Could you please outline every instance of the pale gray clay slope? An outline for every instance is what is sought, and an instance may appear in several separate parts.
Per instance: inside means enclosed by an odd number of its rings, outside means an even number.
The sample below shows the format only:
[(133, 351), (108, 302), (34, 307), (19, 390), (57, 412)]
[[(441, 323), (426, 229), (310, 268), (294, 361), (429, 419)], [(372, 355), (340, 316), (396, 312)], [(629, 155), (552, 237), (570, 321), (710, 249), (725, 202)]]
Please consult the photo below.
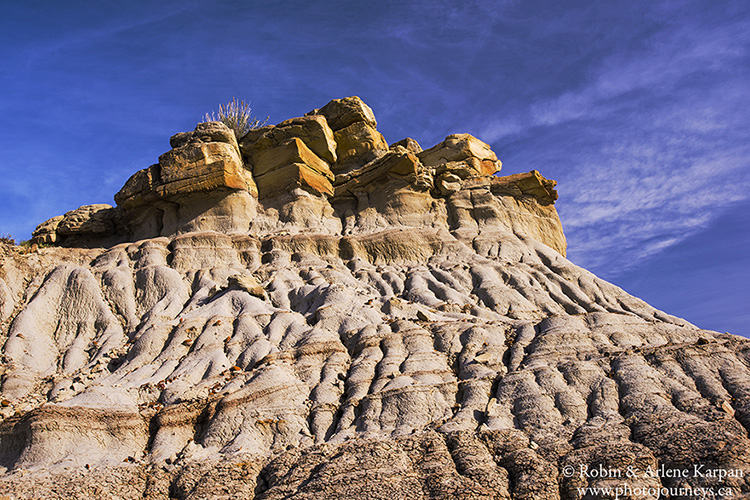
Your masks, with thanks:
[[(564, 259), (565, 241), (555, 207), (554, 183), (535, 172), (497, 178), (500, 162), (486, 144), (464, 133), (424, 151), (411, 138), (389, 146), (375, 128), (375, 115), (360, 99), (347, 97), (298, 118), (250, 132), (239, 140), (221, 123), (200, 124), (194, 132), (175, 135), (160, 162), (135, 174), (115, 197), (118, 206), (88, 205), (39, 225), (31, 249), (2, 246), (0, 274), (0, 328), (3, 340), (0, 440), (0, 493), (21, 498), (275, 499), (290, 498), (497, 498), (534, 499), (581, 498), (578, 487), (607, 485), (607, 480), (564, 475), (567, 466), (704, 467), (747, 470), (750, 465), (750, 343), (738, 337), (702, 330), (656, 309)], [(655, 478), (628, 479), (630, 487), (729, 486), (737, 497), (750, 492), (748, 478)]]

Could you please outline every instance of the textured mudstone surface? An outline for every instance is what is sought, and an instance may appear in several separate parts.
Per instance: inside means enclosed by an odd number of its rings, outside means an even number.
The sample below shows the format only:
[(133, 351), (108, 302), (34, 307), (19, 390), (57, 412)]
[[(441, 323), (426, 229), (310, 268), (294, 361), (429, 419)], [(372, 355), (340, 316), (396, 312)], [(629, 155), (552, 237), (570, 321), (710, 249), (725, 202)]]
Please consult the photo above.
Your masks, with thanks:
[[(372, 112), (353, 98), (332, 104), (269, 135), (273, 127), (259, 133), (270, 146), (254, 150), (242, 139), (250, 157), (285, 144), (296, 160), (331, 167), (332, 194), (297, 186), (272, 196), (256, 198), (246, 189), (183, 192), (183, 214), (158, 234), (102, 247), (43, 247), (31, 251), (0, 245), (0, 332), (3, 344), (0, 425), (0, 494), (21, 498), (279, 499), (286, 498), (447, 498), (584, 499), (578, 488), (613, 485), (608, 479), (565, 474), (569, 467), (704, 468), (746, 471), (750, 468), (750, 343), (738, 337), (702, 330), (656, 309), (564, 259), (565, 238), (554, 205), (554, 183), (534, 172), (502, 178), (485, 175), (500, 164), (471, 136), (450, 136), (443, 144), (420, 153), (418, 145), (403, 140), (367, 162), (338, 170), (322, 119), (333, 120), (334, 136), (352, 125), (374, 128)], [(87, 208), (46, 224), (44, 234), (68, 237), (55, 228), (122, 220), (148, 234), (145, 211), (158, 206), (148, 168), (130, 183), (127, 206)], [(617, 480), (631, 488), (730, 487), (735, 498), (750, 494), (748, 477), (692, 477), (642, 477)], [(173, 148), (236, 147), (221, 127), (209, 126), (172, 137)], [(301, 137), (289, 147), (288, 130), (318, 131), (316, 149)]]

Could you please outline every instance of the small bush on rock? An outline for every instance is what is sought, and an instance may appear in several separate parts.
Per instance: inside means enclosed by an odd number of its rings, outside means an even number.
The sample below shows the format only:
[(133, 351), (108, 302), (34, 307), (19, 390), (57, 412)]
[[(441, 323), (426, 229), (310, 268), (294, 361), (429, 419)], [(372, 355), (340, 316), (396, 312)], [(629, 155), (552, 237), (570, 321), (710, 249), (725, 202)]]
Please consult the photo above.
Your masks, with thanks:
[(207, 113), (204, 117), (204, 121), (219, 121), (223, 123), (233, 131), (238, 139), (245, 135), (249, 131), (264, 126), (270, 117), (266, 117), (263, 121), (252, 116), (250, 103), (246, 103), (242, 100), (238, 101), (234, 97), (232, 101), (226, 104), (220, 104), (217, 112)]
[(9, 234), (3, 234), (5, 235), (0, 235), (0, 243), (2, 243), (13, 246), (16, 246), (16, 242), (14, 238)]

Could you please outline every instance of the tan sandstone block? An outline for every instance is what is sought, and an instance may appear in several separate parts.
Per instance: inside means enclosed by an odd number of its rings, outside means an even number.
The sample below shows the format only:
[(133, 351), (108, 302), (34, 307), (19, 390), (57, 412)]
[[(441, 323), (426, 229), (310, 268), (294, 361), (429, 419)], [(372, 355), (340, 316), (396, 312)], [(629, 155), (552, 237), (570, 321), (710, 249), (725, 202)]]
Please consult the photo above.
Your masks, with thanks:
[(45, 221), (38, 225), (32, 233), (32, 239), (34, 243), (41, 244), (54, 244), (57, 240), (57, 234), (56, 232), (57, 228), (64, 218), (64, 215), (59, 215)]
[(253, 179), (245, 169), (239, 157), (238, 151), (231, 144), (220, 142), (211, 142), (207, 143), (190, 144), (172, 150), (164, 154), (159, 158), (161, 170), (161, 185), (156, 187), (157, 193), (162, 196), (211, 190), (218, 188), (242, 189), (257, 194)]
[(280, 145), (269, 149), (261, 150), (258, 154), (254, 156), (253, 169), (253, 175), (257, 178), (268, 174), (289, 165), (297, 163), (303, 164), (314, 171), (332, 181), (334, 178), (327, 163), (314, 154), (304, 143), (299, 137), (294, 137)]
[(323, 115), (334, 132), (347, 127), (357, 122), (363, 122), (376, 129), (377, 123), (372, 109), (357, 96), (353, 96), (340, 99), (335, 99), (331, 101), (323, 107), (310, 113), (315, 114)]
[(545, 205), (549, 205), (555, 202), (558, 198), (558, 194), (555, 188), (557, 181), (545, 178), (536, 170), (532, 170), (531, 172), (515, 174), (508, 176), (492, 178), (491, 183), (491, 188), (493, 193), (498, 194), (510, 194), (514, 196), (530, 196), (536, 198), (539, 203)]
[(243, 154), (253, 163), (253, 158), (264, 150), (276, 147), (295, 137), (299, 138), (317, 156), (330, 163), (334, 163), (337, 159), (336, 152), (336, 145), (332, 131), (323, 115), (311, 115), (287, 120), (274, 126), (248, 132), (242, 139), (240, 145)]
[(155, 185), (158, 184), (159, 172), (160, 165), (156, 164), (144, 169), (140, 170), (136, 172), (128, 179), (119, 192), (114, 195), (114, 199), (118, 206), (128, 207), (141, 205), (150, 197), (154, 197), (155, 191)]
[(233, 131), (231, 130), (222, 122), (215, 121), (213, 122), (205, 122), (197, 124), (194, 131), (175, 134), (170, 139), (170, 144), (172, 148), (178, 148), (190, 143), (196, 143), (221, 142), (226, 143), (238, 148), (237, 140)]
[(417, 154), (423, 151), (423, 149), (419, 143), (413, 138), (408, 137), (390, 145), (389, 148), (393, 150), (400, 146), (413, 153)]
[(333, 195), (333, 188), (328, 177), (315, 170), (303, 163), (292, 163), (268, 172), (255, 178), (258, 187), (259, 195), (261, 199), (292, 190), (298, 187), (301, 187), (316, 194), (331, 196)]
[(66, 212), (56, 229), (57, 235), (66, 235), (80, 233), (104, 233), (113, 230), (112, 217), (112, 206), (105, 204), (84, 205), (77, 209)]
[(416, 155), (400, 147), (397, 151), (391, 150), (384, 155), (370, 162), (363, 167), (337, 176), (335, 182), (335, 195), (340, 196), (350, 192), (354, 192), (375, 184), (384, 177), (388, 175), (407, 179), (410, 182), (414, 182), (419, 171), (420, 163)]
[(477, 175), (492, 175), (501, 170), (501, 163), (488, 145), (470, 134), (454, 134), (446, 137), (444, 141), (433, 147), (417, 154), (424, 165), (437, 167), (450, 162), (464, 162), (474, 170)]
[(335, 132), (334, 135), (337, 145), (338, 164), (341, 164), (346, 162), (364, 157), (367, 153), (375, 151), (384, 151), (388, 150), (388, 145), (383, 136), (376, 129), (365, 122), (359, 121)]

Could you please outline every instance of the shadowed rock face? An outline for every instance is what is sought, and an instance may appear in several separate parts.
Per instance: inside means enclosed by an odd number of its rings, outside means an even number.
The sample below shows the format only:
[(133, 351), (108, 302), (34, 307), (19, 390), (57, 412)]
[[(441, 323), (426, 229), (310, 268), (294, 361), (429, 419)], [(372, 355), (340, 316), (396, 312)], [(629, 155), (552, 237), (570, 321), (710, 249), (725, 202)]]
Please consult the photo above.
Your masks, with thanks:
[[(40, 225), (37, 242), (66, 244), (27, 252), (0, 247), (0, 329), (4, 338), (0, 440), (0, 494), (54, 498), (112, 497), (165, 499), (240, 498), (584, 498), (577, 488), (616, 485), (634, 488), (730, 486), (735, 496), (750, 493), (747, 477), (640, 477), (612, 480), (580, 474), (580, 466), (626, 471), (626, 467), (747, 471), (750, 466), (750, 344), (741, 338), (702, 330), (656, 309), (564, 259), (565, 239), (554, 207), (555, 183), (534, 172), (506, 177), (489, 176), (501, 165), (489, 147), (469, 135), (454, 135), (425, 152), (411, 138), (386, 147), (377, 139), (373, 112), (356, 97), (333, 101), (303, 117), (251, 132), (239, 141), (218, 123), (172, 137), (173, 150), (160, 158), (160, 163), (134, 175), (116, 197), (118, 206), (86, 206)], [(352, 137), (367, 137), (359, 148)], [(113, 239), (106, 247), (87, 248)]]

